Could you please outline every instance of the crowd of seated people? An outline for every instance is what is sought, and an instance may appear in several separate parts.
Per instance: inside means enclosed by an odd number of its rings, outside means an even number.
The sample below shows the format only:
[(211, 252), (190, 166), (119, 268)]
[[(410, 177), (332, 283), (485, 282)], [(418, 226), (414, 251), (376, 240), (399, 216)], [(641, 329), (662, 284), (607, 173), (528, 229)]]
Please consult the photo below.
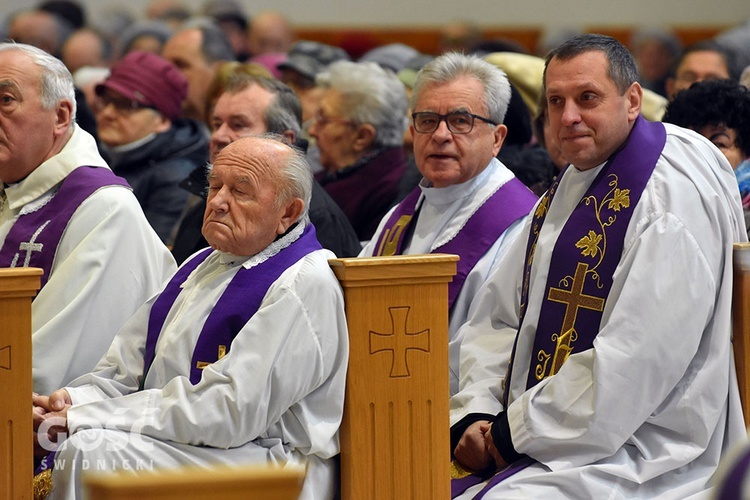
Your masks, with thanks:
[[(222, 384), (242, 373), (240, 349), (256, 349), (256, 325), (283, 323), (289, 336), (306, 327), (318, 352), (305, 352), (305, 362), (325, 372), (307, 386), (280, 370), (282, 408), (265, 399), (261, 427), (236, 431), (241, 443), (196, 433), (180, 434), (178, 416), (149, 436), (194, 451), (192, 447), (260, 446), (239, 460), (313, 460), (319, 465), (304, 494), (332, 494), (331, 460), (337, 447), (312, 442), (325, 434), (304, 418), (288, 425), (312, 404), (334, 428), (340, 420), (342, 357), (347, 351), (338, 290), (314, 298), (321, 324), (335, 323), (330, 339), (317, 339), (317, 315), (278, 319), (276, 309), (291, 299), (261, 295), (256, 309), (230, 337), (201, 373), (176, 369), (164, 355), (173, 332), (162, 314), (188, 325), (223, 308), (225, 297), (213, 290), (202, 300), (195, 296), (205, 285), (194, 272), (234, 291), (228, 268), (240, 276), (279, 256), (285, 267), (266, 284), (263, 292), (300, 294), (296, 308), (306, 312), (310, 282), (336, 286), (321, 266), (322, 256), (352, 257), (451, 251), (466, 265), (449, 301), (452, 415), (453, 460), (468, 477), (478, 477), (467, 493), (507, 494), (486, 481), (507, 465), (530, 462), (510, 481), (530, 495), (523, 482), (588, 480), (611, 463), (638, 465), (638, 443), (648, 426), (713, 425), (681, 466), (722, 457), (719, 434), (734, 436), (737, 425), (731, 390), (721, 415), (685, 415), (675, 409), (684, 403), (672, 391), (701, 391), (681, 378), (701, 353), (727, 357), (715, 333), (726, 325), (726, 271), (718, 249), (689, 244), (679, 231), (665, 241), (678, 224), (687, 233), (716, 225), (716, 244), (744, 240), (750, 228), (737, 214), (750, 221), (750, 96), (746, 53), (722, 36), (685, 46), (668, 30), (638, 31), (625, 47), (614, 39), (572, 35), (546, 57), (509, 40), (488, 40), (469, 22), (449, 23), (432, 54), (398, 43), (354, 48), (298, 39), (291, 21), (276, 11), (246, 12), (238, 1), (208, 1), (193, 11), (178, 1), (153, 1), (139, 18), (93, 19), (75, 2), (45, 2), (7, 15), (0, 52), (0, 81), (10, 93), (0, 106), (0, 128), (12, 140), (11, 126), (30, 132), (0, 156), (0, 267), (36, 266), (45, 268), (45, 285), (34, 305), (35, 423), (64, 415), (74, 435), (81, 415), (111, 412), (131, 395), (150, 391), (164, 401), (127, 407), (165, 409), (171, 384), (186, 392), (176, 403), (186, 409), (205, 393), (241, 410), (255, 392), (229, 391)], [(672, 285), (645, 288), (650, 275), (643, 252), (658, 254), (671, 244), (681, 252), (674, 260), (712, 277), (716, 300), (697, 321), (712, 327), (696, 331), (673, 380), (661, 380), (654, 400), (665, 405), (617, 434), (623, 442), (586, 442), (581, 423), (601, 424), (585, 414), (599, 408), (594, 404), (569, 407), (582, 414), (558, 414), (563, 381), (599, 383), (599, 357), (617, 367), (619, 348), (611, 333), (632, 328), (623, 312), (637, 296), (667, 298)], [(534, 336), (549, 303), (566, 303), (560, 294), (594, 295), (585, 280), (594, 275), (607, 283), (589, 347), (564, 351), (583, 334), (566, 314), (544, 375), (534, 380), (532, 361), (508, 366), (512, 351), (539, 361), (549, 352)], [(608, 240), (608, 223), (576, 236), (570, 251), (558, 247), (580, 205), (594, 204), (600, 180), (593, 173), (611, 174), (612, 198), (603, 203), (613, 220), (628, 220), (619, 209), (636, 211), (614, 239)], [(607, 170), (650, 123), (667, 132), (638, 188), (619, 185), (631, 177)], [(695, 185), (695, 172), (668, 172), (666, 163), (693, 162), (700, 155), (722, 209), (660, 205), (657, 198)], [(34, 105), (53, 114), (35, 113), (19, 97), (32, 80), (18, 78), (15, 67), (44, 82), (55, 78), (60, 88), (44, 89)], [(567, 419), (585, 449), (566, 463), (566, 449), (545, 425)], [(551, 260), (582, 253), (589, 271), (572, 268), (552, 283)], [(49, 227), (30, 217), (48, 213), (58, 193), (77, 193)], [(667, 491), (657, 482), (622, 481), (621, 496)], [(694, 494), (711, 486), (709, 472), (677, 487)], [(61, 495), (79, 496), (80, 483), (57, 472)], [(183, 350), (191, 352), (207, 330), (192, 326)], [(143, 342), (145, 352), (114, 352), (125, 342)], [(576, 94), (572, 67), (591, 76)], [(619, 252), (609, 271), (598, 269), (606, 251)], [(285, 262), (286, 248), (308, 245), (295, 261)], [(324, 390), (335, 400), (329, 413), (317, 406)], [(175, 450), (163, 448), (164, 465), (173, 466)], [(633, 272), (630, 282), (615, 271), (622, 267)], [(653, 472), (679, 482), (674, 470)], [(683, 302), (702, 300), (680, 289)], [(80, 461), (70, 444), (62, 455)], [(288, 437), (304, 452), (284, 448)], [(643, 363), (640, 381), (648, 379), (649, 363)], [(191, 315), (178, 306), (197, 302)], [(584, 319), (592, 308), (576, 304)], [(298, 356), (278, 346), (278, 356)], [(215, 457), (206, 453), (197, 462), (210, 463)], [(271, 365), (259, 374), (278, 376)], [(51, 74), (42, 67), (57, 60)], [(231, 453), (217, 460), (232, 463)]]

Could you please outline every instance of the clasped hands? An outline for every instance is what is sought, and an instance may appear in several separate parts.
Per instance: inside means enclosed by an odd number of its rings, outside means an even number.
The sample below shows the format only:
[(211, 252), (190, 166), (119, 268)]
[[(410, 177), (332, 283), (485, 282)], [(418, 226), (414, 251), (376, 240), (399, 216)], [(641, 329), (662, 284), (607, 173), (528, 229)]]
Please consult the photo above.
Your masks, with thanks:
[(54, 450), (59, 443), (68, 436), (67, 412), (72, 403), (68, 392), (64, 389), (59, 389), (48, 396), (44, 396), (33, 393), (32, 398), (33, 407), (32, 411), (34, 434), (34, 455), (38, 458), (42, 458)]
[(482, 472), (494, 466), (499, 470), (503, 469), (508, 465), (498, 451), (494, 444), (491, 434), (492, 423), (488, 421), (477, 421), (469, 426), (463, 434), (454, 450), (454, 456), (462, 467), (473, 472)]

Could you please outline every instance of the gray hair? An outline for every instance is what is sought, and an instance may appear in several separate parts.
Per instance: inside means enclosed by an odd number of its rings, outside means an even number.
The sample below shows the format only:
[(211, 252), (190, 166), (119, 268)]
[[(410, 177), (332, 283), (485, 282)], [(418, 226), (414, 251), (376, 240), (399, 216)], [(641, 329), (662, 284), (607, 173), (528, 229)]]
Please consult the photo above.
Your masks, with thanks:
[(475, 79), (482, 84), (484, 91), (482, 100), (487, 110), (488, 118), (499, 124), (504, 121), (511, 97), (511, 87), (506, 75), (502, 70), (477, 56), (453, 52), (449, 52), (438, 57), (426, 64), (418, 73), (411, 97), (411, 108), (413, 109), (425, 87), (435, 84), (446, 84), (459, 78), (467, 76)]
[(405, 87), (392, 71), (384, 69), (374, 62), (359, 63), (348, 61), (336, 61), (316, 77), (316, 83), (321, 87), (334, 89), (342, 95), (342, 108), (348, 119), (360, 124), (369, 124), (376, 128), (376, 135), (373, 144), (373, 148), (384, 147), (401, 146), (407, 122), (407, 100)]
[(41, 69), (40, 86), (41, 106), (46, 109), (54, 109), (60, 101), (67, 100), (71, 103), (72, 109), (71, 122), (75, 121), (76, 111), (76, 104), (74, 84), (72, 75), (65, 65), (58, 59), (39, 48), (30, 45), (12, 42), (2, 42), (0, 46), (0, 51), (11, 51), (16, 50), (27, 54), (33, 62)]
[(312, 169), (304, 153), (298, 148), (289, 144), (284, 137), (278, 134), (267, 133), (258, 135), (259, 138), (281, 143), (290, 149), (290, 153), (285, 163), (281, 165), (280, 176), (281, 181), (278, 186), (278, 194), (276, 202), (278, 208), (285, 202), (289, 201), (295, 198), (301, 198), (304, 202), (304, 209), (298, 220), (303, 222), (305, 226), (309, 223), (309, 218), (308, 214), (312, 191), (313, 184)]

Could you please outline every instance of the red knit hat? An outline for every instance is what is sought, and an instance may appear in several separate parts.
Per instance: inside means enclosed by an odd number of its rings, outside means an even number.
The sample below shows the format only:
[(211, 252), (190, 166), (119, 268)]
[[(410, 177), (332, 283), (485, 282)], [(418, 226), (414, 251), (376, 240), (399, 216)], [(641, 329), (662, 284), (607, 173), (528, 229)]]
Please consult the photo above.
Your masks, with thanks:
[(187, 94), (187, 81), (178, 68), (170, 62), (154, 53), (142, 51), (131, 51), (111, 68), (111, 72), (108, 78), (96, 87), (96, 93), (100, 94), (107, 88), (145, 106), (153, 107), (170, 119), (175, 119), (181, 115), (181, 105)]

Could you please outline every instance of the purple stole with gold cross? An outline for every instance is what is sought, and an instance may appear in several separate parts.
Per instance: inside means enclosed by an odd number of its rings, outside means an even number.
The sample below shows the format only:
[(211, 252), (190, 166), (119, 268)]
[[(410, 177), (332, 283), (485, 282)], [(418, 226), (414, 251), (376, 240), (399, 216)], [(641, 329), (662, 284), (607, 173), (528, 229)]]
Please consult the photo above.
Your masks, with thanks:
[(23, 213), (17, 218), (6, 237), (0, 250), (0, 267), (37, 267), (42, 269), (41, 286), (45, 285), (49, 277), (60, 241), (73, 215), (81, 204), (95, 192), (106, 186), (121, 186), (129, 188), (128, 183), (107, 168), (81, 166), (72, 171), (62, 182), (58, 190), (46, 204), (35, 211), (28, 213)]
[[(449, 309), (453, 305), (468, 274), (480, 259), (511, 224), (518, 219), (528, 214), (538, 198), (520, 181), (514, 177), (502, 186), (486, 200), (468, 220), (455, 237), (445, 244), (435, 249), (433, 253), (443, 253), (456, 254), (460, 256), (455, 277), (449, 285)], [(401, 255), (407, 229), (413, 221), (417, 203), (422, 192), (417, 186), (394, 210), (385, 225), (376, 245), (375, 256)]]
[[(650, 122), (638, 116), (626, 144), (604, 166), (569, 217), (555, 244), (550, 263), (543, 304), (540, 311), (526, 388), (531, 388), (545, 378), (555, 375), (573, 352), (580, 352), (590, 349), (599, 330), (604, 307), (612, 285), (614, 272), (622, 257), (625, 236), (633, 211), (643, 192), (666, 142), (666, 132), (663, 124)], [(520, 305), (519, 333), (525, 316), (533, 257), (539, 235), (558, 185), (557, 180), (542, 198), (534, 213), (527, 245)], [(526, 456), (495, 474), (473, 499), (480, 499), (495, 485), (532, 464), (534, 460)], [(468, 476), (461, 479), (463, 490), (457, 483), (455, 492), (459, 493), (483, 480), (477, 476)], [(510, 379), (518, 340), (517, 336), (507, 374)], [(506, 379), (503, 404), (507, 409), (510, 381)]]
[[(639, 116), (626, 144), (599, 173), (568, 219), (555, 244), (549, 267), (549, 273), (535, 337), (533, 357), (537, 362), (528, 372), (527, 389), (557, 373), (570, 354), (592, 348), (594, 340), (599, 331), (603, 310), (612, 285), (614, 272), (622, 257), (625, 235), (634, 209), (640, 198), (666, 142), (666, 132), (663, 124), (649, 122)], [(555, 184), (535, 211), (527, 247), (521, 302), (521, 325), (523, 324), (528, 296), (530, 270), (537, 238), (554, 196)]]
[[(298, 239), (265, 261), (249, 269), (242, 267), (232, 279), (206, 319), (198, 338), (192, 357), (190, 371), (190, 382), (195, 385), (200, 381), (203, 369), (228, 353), (233, 340), (247, 322), (258, 310), (268, 290), (284, 271), (309, 253), (322, 248), (316, 237), (314, 226), (310, 223)], [(172, 278), (152, 306), (148, 323), (142, 386), (156, 353), (156, 344), (168, 314), (182, 290), (181, 286), (195, 269), (214, 251), (208, 247), (183, 265)]]

